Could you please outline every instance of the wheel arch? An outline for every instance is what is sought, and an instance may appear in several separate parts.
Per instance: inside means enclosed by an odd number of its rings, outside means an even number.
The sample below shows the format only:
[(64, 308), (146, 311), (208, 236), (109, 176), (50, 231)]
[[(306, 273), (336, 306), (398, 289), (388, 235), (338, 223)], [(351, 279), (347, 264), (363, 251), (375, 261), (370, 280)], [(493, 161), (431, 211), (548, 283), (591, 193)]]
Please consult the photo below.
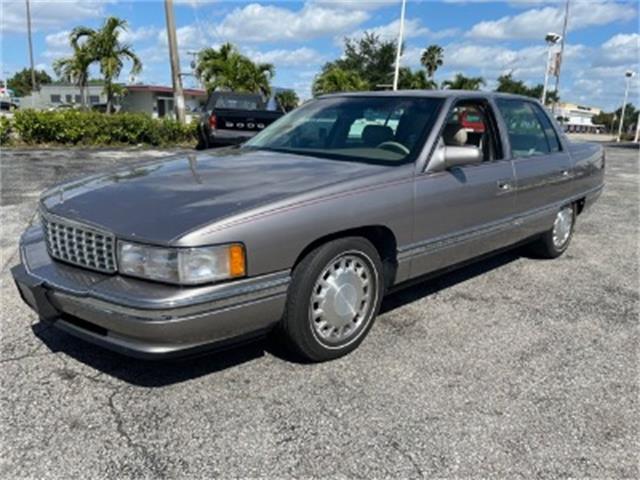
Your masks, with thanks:
[(369, 225), (333, 232), (316, 239), (304, 247), (295, 260), (293, 267), (297, 266), (303, 258), (316, 248), (328, 242), (338, 239), (348, 237), (361, 237), (370, 241), (380, 256), (383, 266), (383, 273), (385, 281), (385, 287), (389, 287), (394, 284), (398, 267), (397, 256), (397, 241), (396, 236), (392, 230), (388, 227), (383, 225)]

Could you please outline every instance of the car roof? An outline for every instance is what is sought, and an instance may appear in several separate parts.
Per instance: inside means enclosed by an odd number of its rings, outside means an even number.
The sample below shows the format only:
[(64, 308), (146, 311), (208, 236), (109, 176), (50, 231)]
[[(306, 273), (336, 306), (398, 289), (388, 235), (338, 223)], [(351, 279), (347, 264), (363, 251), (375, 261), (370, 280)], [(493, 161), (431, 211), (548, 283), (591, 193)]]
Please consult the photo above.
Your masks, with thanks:
[(347, 92), (323, 95), (318, 98), (353, 97), (426, 97), (435, 98), (484, 97), (522, 99), (531, 101), (536, 99), (530, 97), (507, 93), (476, 90), (399, 90), (395, 91), (375, 91)]

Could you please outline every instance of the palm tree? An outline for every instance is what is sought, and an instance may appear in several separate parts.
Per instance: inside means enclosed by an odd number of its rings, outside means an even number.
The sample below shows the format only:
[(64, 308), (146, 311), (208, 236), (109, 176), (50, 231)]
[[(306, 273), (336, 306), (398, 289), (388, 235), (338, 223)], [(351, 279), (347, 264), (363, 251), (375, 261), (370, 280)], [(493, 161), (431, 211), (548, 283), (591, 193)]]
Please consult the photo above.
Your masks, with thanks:
[(269, 63), (255, 63), (245, 57), (241, 62), (244, 67), (243, 78), (239, 79), (241, 90), (262, 94), (264, 98), (269, 98), (271, 94), (271, 80), (275, 74), (275, 67)]
[(438, 45), (429, 45), (423, 52), (421, 56), (420, 63), (423, 65), (427, 72), (427, 76), (431, 79), (433, 79), (433, 77), (438, 68), (443, 65), (443, 54), (444, 52), (442, 47)]
[(361, 91), (368, 89), (368, 83), (360, 77), (357, 72), (349, 70), (345, 70), (337, 66), (333, 66), (315, 78), (312, 89), (314, 96), (330, 93), (338, 92)]
[(435, 81), (427, 77), (427, 73), (423, 70), (412, 71), (410, 68), (403, 68), (400, 70), (399, 83), (399, 89), (420, 89), (427, 90), (436, 89), (437, 85)]
[(275, 73), (274, 65), (267, 63), (254, 63), (251, 59), (240, 53), (236, 47), (230, 43), (225, 43), (219, 49), (207, 48), (200, 51), (196, 68), (196, 74), (202, 82), (206, 84), (208, 90), (227, 90), (245, 92), (260, 93), (267, 98), (271, 92), (271, 81)]
[(481, 77), (467, 77), (460, 73), (457, 73), (453, 79), (444, 81), (442, 84), (442, 88), (454, 90), (479, 90), (482, 85), (485, 85), (485, 80)]
[(291, 90), (286, 90), (278, 92), (275, 96), (275, 99), (277, 103), (284, 112), (288, 112), (294, 109), (298, 106), (299, 102), (299, 98), (295, 91)]
[(86, 90), (89, 77), (89, 67), (93, 60), (91, 54), (86, 47), (75, 45), (72, 56), (56, 59), (52, 67), (56, 74), (63, 80), (78, 86), (81, 94), (81, 103), (83, 107), (87, 107), (87, 92)]
[(105, 91), (107, 98), (106, 110), (110, 114), (112, 110), (114, 96), (117, 90), (112, 82), (120, 76), (126, 59), (132, 63), (130, 74), (138, 74), (142, 68), (142, 63), (129, 44), (122, 43), (119, 38), (120, 33), (128, 29), (126, 20), (115, 17), (108, 17), (98, 30), (86, 27), (77, 27), (71, 33), (70, 37), (72, 45), (75, 49), (81, 45), (89, 51), (94, 60), (98, 62), (105, 82)]

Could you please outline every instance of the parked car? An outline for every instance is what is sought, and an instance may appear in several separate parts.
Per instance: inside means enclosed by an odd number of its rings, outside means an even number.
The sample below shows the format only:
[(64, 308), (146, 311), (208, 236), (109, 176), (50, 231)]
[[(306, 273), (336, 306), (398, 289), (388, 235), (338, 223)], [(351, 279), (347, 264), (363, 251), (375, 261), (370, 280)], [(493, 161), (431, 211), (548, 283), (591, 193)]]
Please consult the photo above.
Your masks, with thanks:
[(267, 110), (262, 96), (258, 94), (226, 92), (213, 92), (210, 96), (200, 118), (198, 129), (198, 149), (203, 149), (222, 146), (236, 145), (249, 139), (282, 116), (284, 112)]
[(0, 116), (10, 118), (12, 118), (15, 111), (19, 108), (18, 104), (8, 99), (2, 99), (0, 102)]
[[(11, 269), (23, 299), (48, 323), (87, 340), (130, 355), (152, 357), (182, 354), (261, 334), (275, 328), (303, 357), (317, 361), (336, 358), (358, 347), (371, 327), (385, 292), (421, 275), (437, 272), (525, 240), (541, 257), (556, 258), (567, 250), (578, 218), (603, 190), (605, 158), (600, 145), (571, 143), (535, 99), (502, 94), (455, 91), (408, 91), (331, 95), (309, 102), (241, 146), (155, 161), (63, 184), (44, 193), (40, 200), (40, 222), (27, 230), (20, 241), (21, 264)], [(472, 111), (475, 121), (483, 122), (482, 135), (470, 135), (459, 121)]]

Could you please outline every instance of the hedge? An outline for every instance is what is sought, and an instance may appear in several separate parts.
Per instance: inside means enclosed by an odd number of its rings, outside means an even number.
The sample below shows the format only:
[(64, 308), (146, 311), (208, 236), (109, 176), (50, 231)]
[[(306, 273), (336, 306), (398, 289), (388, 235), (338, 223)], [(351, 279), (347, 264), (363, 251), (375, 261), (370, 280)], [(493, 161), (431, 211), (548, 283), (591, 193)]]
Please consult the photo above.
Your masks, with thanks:
[[(98, 145), (149, 144), (154, 146), (181, 143), (193, 143), (196, 139), (196, 124), (183, 125), (172, 119), (155, 119), (144, 113), (121, 113), (109, 115), (97, 112), (69, 110), (54, 111), (19, 110), (14, 114), (12, 129), (21, 141), (28, 144)], [(1, 132), (4, 137), (4, 124)]]
[(12, 120), (9, 118), (4, 116), (0, 116), (0, 145), (5, 145), (9, 143), (11, 139), (12, 125)]

